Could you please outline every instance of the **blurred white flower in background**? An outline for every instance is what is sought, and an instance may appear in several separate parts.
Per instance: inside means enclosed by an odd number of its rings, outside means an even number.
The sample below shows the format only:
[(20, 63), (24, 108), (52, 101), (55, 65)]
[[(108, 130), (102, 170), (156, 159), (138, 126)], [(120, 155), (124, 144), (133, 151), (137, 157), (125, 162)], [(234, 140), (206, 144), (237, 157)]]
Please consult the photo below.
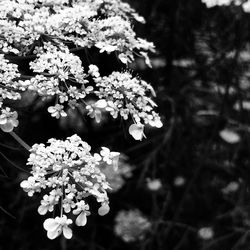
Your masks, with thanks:
[(173, 184), (175, 184), (173, 185), (179, 187), (182, 186), (186, 183), (186, 179), (182, 176), (177, 176), (174, 180)]
[(202, 227), (204, 228), (200, 228), (198, 231), (198, 235), (201, 239), (205, 240), (209, 240), (213, 238), (214, 234), (214, 232), (212, 228), (210, 227)]
[(227, 128), (224, 128), (226, 129), (220, 131), (219, 134), (222, 139), (226, 142), (230, 144), (235, 144), (239, 142), (240, 142), (241, 138), (239, 134), (232, 130)]
[(161, 189), (162, 187), (162, 183), (160, 179), (151, 179), (149, 178), (145, 181), (147, 181), (147, 188), (152, 191), (157, 191)]
[(206, 4), (208, 8), (210, 8), (218, 5), (219, 6), (224, 5), (228, 5), (234, 0), (202, 0), (202, 2)]
[(144, 239), (146, 234), (149, 230), (151, 227), (151, 223), (139, 210), (135, 209), (133, 210), (126, 211), (124, 210), (120, 211), (117, 215), (115, 219), (115, 223), (114, 230), (115, 234), (120, 237), (123, 241), (128, 242), (133, 242)]
[(115, 164), (109, 165), (101, 165), (100, 168), (102, 172), (103, 173), (104, 173), (109, 184), (111, 188), (108, 192), (116, 192), (122, 188), (125, 185), (126, 179), (131, 177), (132, 175), (133, 166), (132, 166), (129, 164), (127, 162), (128, 157), (122, 154), (121, 154), (119, 158), (119, 162), (116, 164), (118, 165), (117, 168)]
[(239, 189), (240, 186), (238, 182), (234, 181), (231, 182), (225, 187), (221, 190), (223, 192), (221, 193), (228, 194), (235, 192)]
[(241, 5), (242, 5), (244, 11), (246, 12), (250, 12), (250, 2), (249, 0), (244, 2), (245, 1), (239, 0), (200, 0), (204, 3), (205, 3), (208, 8), (210, 8), (216, 6), (224, 6), (222, 5), (229, 6), (231, 4), (235, 4), (236, 6)]

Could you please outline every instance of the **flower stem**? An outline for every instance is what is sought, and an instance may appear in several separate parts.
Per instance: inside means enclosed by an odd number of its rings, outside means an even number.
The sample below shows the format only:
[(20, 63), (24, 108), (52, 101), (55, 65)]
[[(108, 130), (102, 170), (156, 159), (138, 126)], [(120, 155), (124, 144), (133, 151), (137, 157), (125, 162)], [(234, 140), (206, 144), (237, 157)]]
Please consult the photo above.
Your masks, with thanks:
[(27, 150), (29, 151), (31, 148), (28, 144), (21, 139), (15, 132), (12, 131), (8, 133), (22, 146)]

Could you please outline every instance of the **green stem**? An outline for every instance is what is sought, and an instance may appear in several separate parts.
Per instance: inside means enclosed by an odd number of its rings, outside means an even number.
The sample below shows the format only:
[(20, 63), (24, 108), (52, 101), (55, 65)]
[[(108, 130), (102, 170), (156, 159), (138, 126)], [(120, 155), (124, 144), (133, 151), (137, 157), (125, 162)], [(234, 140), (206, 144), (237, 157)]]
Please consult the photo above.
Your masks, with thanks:
[(27, 150), (30, 151), (31, 147), (20, 138), (15, 132), (12, 131), (8, 133), (22, 146)]

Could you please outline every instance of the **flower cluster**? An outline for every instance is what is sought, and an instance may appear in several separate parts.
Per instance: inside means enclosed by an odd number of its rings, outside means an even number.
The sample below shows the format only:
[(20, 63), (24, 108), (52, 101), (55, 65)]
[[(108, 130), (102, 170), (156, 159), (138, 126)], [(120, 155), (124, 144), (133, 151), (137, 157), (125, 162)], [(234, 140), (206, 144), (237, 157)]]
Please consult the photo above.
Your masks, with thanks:
[(138, 15), (134, 9), (130, 7), (130, 5), (119, 0), (84, 0), (85, 3), (87, 3), (92, 6), (92, 8), (99, 12), (103, 15), (107, 17), (116, 16), (120, 16), (125, 19), (127, 20), (132, 19), (134, 19), (139, 22), (143, 23), (145, 22), (144, 18)]
[(157, 191), (161, 189), (162, 187), (162, 183), (160, 179), (152, 179), (148, 178), (147, 181), (147, 188), (152, 191)]
[(26, 88), (17, 81), (15, 80), (21, 75), (18, 71), (18, 66), (15, 64), (11, 63), (6, 59), (5, 59), (3, 54), (0, 54), (0, 109), (1, 107), (0, 114), (0, 128), (5, 132), (10, 132), (14, 129), (13, 128), (18, 126), (18, 122), (19, 123), (17, 119), (18, 115), (16, 111), (12, 111), (7, 105), (9, 100), (16, 100), (21, 99), (21, 97), (20, 92), (25, 90)]
[[(114, 72), (108, 76), (100, 77), (97, 66), (89, 64), (89, 73), (85, 73), (82, 60), (74, 54), (75, 50), (88, 49), (92, 47), (98, 48), (100, 52), (110, 53), (115, 52), (122, 63), (127, 64), (133, 61), (135, 53), (144, 58), (146, 63), (150, 66), (150, 61), (148, 57), (148, 51), (154, 51), (154, 45), (141, 38), (137, 37), (132, 28), (131, 19), (140, 22), (144, 22), (143, 18), (138, 15), (127, 3), (113, 0), (56, 0), (52, 1), (44, 0), (2, 0), (0, 8), (0, 30), (1, 34), (0, 45), (0, 54), (3, 60), (0, 64), (0, 69), (3, 68), (4, 74), (0, 75), (0, 80), (5, 88), (1, 89), (2, 99), (6, 96), (10, 99), (20, 99), (20, 91), (30, 90), (42, 97), (51, 97), (56, 102), (47, 108), (52, 117), (60, 118), (67, 115), (66, 111), (68, 107), (73, 108), (85, 104), (90, 116), (100, 122), (102, 110), (108, 111), (115, 118), (120, 114), (123, 119), (127, 120), (130, 115), (134, 122), (130, 128), (129, 132), (136, 140), (141, 140), (144, 136), (143, 132), (144, 124), (149, 124), (156, 127), (162, 126), (159, 116), (153, 109), (156, 105), (147, 94), (154, 93), (152, 87), (144, 81), (134, 77), (128, 72)], [(16, 65), (5, 62), (4, 55), (14, 58), (13, 54), (21, 58), (30, 57), (30, 62), (27, 71), (29, 75), (21, 75)], [(96, 95), (99, 99), (94, 104), (88, 105), (89, 96)]]
[(117, 51), (122, 62), (127, 63), (133, 59), (133, 50), (137, 50), (148, 63), (147, 51), (154, 51), (154, 45), (141, 38), (136, 38), (135, 34), (132, 29), (130, 18), (143, 23), (144, 19), (137, 14), (129, 5), (120, 1), (108, 0), (79, 0), (71, 1), (67, 0), (53, 1), (37, 1), (39, 0), (26, 1), (2, 0), (0, 8), (0, 30), (1, 34), (0, 45), (0, 50), (4, 53), (13, 53), (19, 55), (29, 55), (36, 52), (36, 50), (43, 46), (43, 42), (48, 40), (57, 41), (61, 41), (88, 48), (93, 47), (98, 47), (102, 51), (112, 52)]
[[(141, 140), (142, 138), (144, 124), (148, 124), (151, 126), (159, 128), (162, 127), (162, 123), (158, 114), (154, 110), (156, 105), (153, 101), (150, 95), (154, 95), (154, 91), (151, 85), (140, 79), (132, 76), (129, 72), (114, 72), (108, 76), (100, 77), (96, 68), (93, 72), (92, 68), (91, 72), (97, 87), (99, 88), (95, 93), (102, 102), (102, 106), (101, 108), (107, 111), (111, 114), (113, 118), (117, 118), (118, 114), (126, 121), (130, 115), (134, 122), (130, 128), (130, 134), (136, 139)], [(90, 105), (86, 107), (88, 108), (90, 113), (95, 112), (96, 108)], [(141, 132), (137, 133), (139, 129)], [(136, 134), (133, 132), (136, 131)]]
[(131, 29), (131, 24), (128, 20), (124, 20), (121, 16), (115, 16), (114, 17), (110, 17), (106, 19), (101, 20), (97, 20), (89, 25), (92, 32), (87, 35), (89, 41), (94, 41), (94, 46), (100, 49), (100, 53), (104, 52), (110, 53), (116, 51), (118, 52), (118, 58), (125, 64), (133, 61), (134, 59), (133, 51), (138, 51), (141, 56), (145, 58), (145, 62), (151, 67), (146, 51), (154, 51), (154, 45), (141, 38), (136, 38), (136, 33)]
[(116, 225), (115, 223), (114, 231), (117, 236), (121, 237), (122, 240), (126, 242), (134, 242), (138, 240), (143, 240), (145, 237), (146, 232), (150, 229), (151, 225), (150, 221), (145, 217), (142, 214), (139, 210), (131, 210), (127, 211), (121, 210), (117, 215), (115, 219)]
[(66, 214), (72, 213), (77, 216), (75, 222), (79, 226), (84, 226), (87, 221), (87, 217), (90, 213), (87, 201), (87, 197), (92, 196), (96, 198), (97, 202), (102, 203), (97, 213), (104, 215), (109, 212), (109, 201), (106, 190), (110, 188), (105, 176), (101, 171), (99, 165), (111, 165), (118, 160), (119, 153), (114, 152), (110, 152), (108, 148), (103, 147), (100, 154), (95, 153), (93, 156), (90, 152), (91, 147), (85, 142), (80, 139), (77, 135), (73, 135), (64, 141), (53, 139), (48, 140), (49, 145), (39, 144), (35, 144), (31, 149), (27, 164), (32, 166), (31, 175), (28, 179), (21, 182), (21, 186), (29, 196), (33, 196), (35, 192), (40, 192), (43, 190), (47, 192), (44, 196), (38, 209), (39, 214), (44, 215), (49, 212), (55, 211), (55, 206), (60, 206), (60, 216), (53, 218), (49, 218), (44, 223), (44, 227), (48, 232), (48, 238), (53, 239), (57, 237), (62, 232), (67, 239), (72, 237), (71, 229), (68, 229), (68, 225), (72, 223)]
[(233, 0), (202, 0), (202, 2), (206, 4), (208, 8), (209, 8), (219, 5), (217, 6), (226, 5), (230, 5), (232, 1)]
[[(117, 59), (126, 65), (133, 61), (135, 55), (142, 57), (146, 64), (151, 66), (147, 53), (154, 50), (154, 44), (136, 36), (133, 27), (133, 21), (144, 23), (144, 19), (128, 4), (118, 0), (2, 0), (0, 7), (0, 128), (5, 132), (10, 132), (19, 124), (17, 111), (10, 108), (11, 102), (21, 99), (22, 92), (38, 96), (53, 103), (47, 108), (52, 117), (59, 118), (67, 116), (67, 112), (77, 107), (84, 109), (81, 115), (88, 115), (100, 123), (102, 116), (102, 112), (109, 112), (114, 119), (119, 116), (125, 120), (131, 118), (134, 122), (129, 128), (129, 133), (137, 140), (141, 140), (144, 135), (144, 125), (148, 124), (154, 127), (162, 127), (159, 115), (154, 110), (156, 105), (151, 98), (155, 91), (149, 84), (128, 72), (114, 72), (107, 76), (101, 76), (98, 67), (92, 64), (87, 55), (90, 49), (108, 54), (112, 53), (117, 55)], [(68, 239), (72, 237), (72, 230), (70, 226), (73, 222), (73, 217), (77, 226), (84, 226), (87, 222), (87, 216), (91, 214), (87, 198), (92, 195), (101, 204), (98, 210), (99, 215), (104, 215), (109, 212), (109, 200), (106, 192), (113, 187), (113, 192), (121, 188), (124, 183), (124, 178), (131, 176), (131, 167), (126, 164), (121, 164), (121, 168), (117, 167), (119, 154), (103, 146), (99, 154), (91, 154), (91, 147), (75, 134), (65, 140), (50, 139), (47, 146), (43, 144), (35, 144), (31, 149), (27, 164), (31, 166), (31, 176), (26, 180), (22, 181), (21, 186), (29, 196), (42, 192), (43, 196), (37, 213), (44, 215), (53, 211), (53, 217), (46, 219), (44, 225), (48, 238), (53, 239), (62, 234)], [(151, 224), (141, 217), (138, 222), (139, 226), (146, 228)], [(86, 61), (84, 55), (79, 55), (83, 49), (86, 53)], [(88, 72), (84, 70), (89, 65)]]
[(248, 13), (249, 11), (250, 13), (250, 1), (248, 0), (245, 1), (241, 0), (202, 0), (203, 4), (204, 2), (208, 8), (210, 8), (216, 6), (228, 6), (232, 4), (233, 4), (237, 6), (241, 5), (244, 11)]
[(57, 111), (63, 109), (63, 103), (67, 102), (70, 107), (74, 108), (77, 104), (78, 101), (83, 99), (88, 94), (93, 90), (93, 86), (84, 86), (88, 83), (87, 76), (84, 72), (80, 58), (73, 54), (69, 52), (68, 48), (61, 47), (60, 50), (55, 46), (50, 43), (45, 43), (44, 50), (39, 52), (37, 59), (36, 59), (30, 63), (30, 67), (36, 75), (27, 80), (23, 81), (28, 88), (28, 89), (37, 92), (41, 96), (57, 96), (57, 99), (60, 104), (57, 103), (54, 107), (50, 107), (49, 111), (54, 117), (58, 118), (67, 114), (63, 111), (63, 113), (57, 112), (55, 116), (51, 110)]

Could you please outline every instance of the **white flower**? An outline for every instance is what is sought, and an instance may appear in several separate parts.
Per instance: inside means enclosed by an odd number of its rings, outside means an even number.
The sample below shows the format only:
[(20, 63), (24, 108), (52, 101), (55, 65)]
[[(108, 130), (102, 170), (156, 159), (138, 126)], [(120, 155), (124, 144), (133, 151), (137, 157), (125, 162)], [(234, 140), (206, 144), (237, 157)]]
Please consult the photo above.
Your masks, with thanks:
[(90, 66), (89, 64), (89, 69), (88, 73), (94, 77), (99, 77), (100, 76), (99, 69), (96, 65), (91, 64)]
[(16, 111), (12, 112), (11, 113), (10, 108), (7, 107), (6, 109), (2, 109), (2, 114), (0, 116), (0, 128), (5, 132), (9, 132), (13, 131), (14, 127), (17, 127), (19, 123), (17, 119), (18, 115)]
[[(55, 206), (59, 206), (62, 212), (62, 218), (66, 218), (65, 213), (72, 213), (77, 216), (75, 220), (76, 225), (83, 226), (87, 223), (87, 216), (90, 214), (88, 205), (85, 198), (89, 196), (94, 196), (101, 205), (98, 211), (100, 215), (105, 215), (109, 210), (109, 199), (106, 190), (110, 188), (109, 184), (106, 180), (105, 176), (101, 171), (99, 165), (105, 165), (113, 161), (119, 154), (115, 152), (110, 152), (108, 148), (102, 149), (102, 155), (96, 153), (93, 155), (90, 153), (91, 147), (79, 137), (76, 134), (63, 141), (54, 139), (49, 139), (49, 145), (39, 144), (34, 144), (30, 151), (31, 153), (27, 164), (32, 166), (31, 176), (26, 180), (21, 183), (21, 187), (31, 196), (36, 192), (40, 192), (43, 190), (48, 193), (44, 195), (38, 210), (39, 214), (43, 215), (49, 212), (55, 211)], [(49, 238), (55, 238), (61, 233), (61, 229), (67, 224), (64, 219), (50, 219), (49, 222), (45, 223)], [(69, 237), (70, 233), (66, 226), (64, 230), (66, 234), (65, 237)], [(52, 224), (55, 227), (48, 227)], [(56, 221), (57, 226), (54, 225)]]
[(129, 72), (119, 73), (121, 72), (113, 72), (111, 75), (103, 77), (94, 78), (96, 85), (99, 89), (98, 91), (94, 91), (100, 100), (105, 100), (107, 104), (105, 110), (109, 112), (115, 119), (119, 113), (124, 120), (127, 120), (130, 115), (137, 124), (141, 124), (145, 123), (158, 128), (162, 127), (162, 123), (158, 114), (153, 110), (156, 105), (150, 97), (154, 92), (152, 86), (144, 81), (137, 78), (133, 78)]
[(85, 226), (87, 222), (87, 214), (84, 212), (82, 212), (77, 216), (76, 221), (76, 225), (79, 226)]
[(142, 139), (144, 135), (144, 125), (140, 124), (132, 124), (131, 126), (130, 124), (129, 130), (129, 134), (133, 136), (132, 137), (136, 140), (142, 140)]
[(103, 109), (107, 107), (107, 103), (106, 100), (102, 99), (100, 100), (99, 100), (95, 103), (95, 107), (101, 109)]
[(116, 165), (117, 161), (118, 163), (120, 153), (116, 152), (111, 152), (108, 148), (104, 147), (103, 146), (101, 152), (100, 150), (100, 154), (103, 158), (103, 161), (110, 165), (111, 163), (112, 165), (112, 163)]
[(204, 240), (208, 240), (213, 238), (214, 234), (214, 232), (212, 228), (210, 227), (202, 227), (204, 228), (200, 228), (198, 232), (199, 237)]
[(248, 13), (250, 12), (250, 1), (249, 0), (245, 2), (242, 4), (242, 6), (243, 10)]
[(60, 235), (62, 232), (65, 238), (70, 239), (72, 238), (72, 230), (68, 227), (71, 223), (72, 225), (72, 220), (67, 218), (64, 214), (62, 217), (57, 217), (53, 219), (54, 218), (49, 218), (45, 220), (43, 225), (45, 230), (47, 230), (47, 235), (49, 239), (54, 239)]
[(147, 181), (147, 185), (148, 189), (152, 191), (156, 191), (162, 188), (162, 183), (160, 179), (148, 179)]
[(185, 178), (182, 176), (178, 176), (174, 179), (174, 183), (173, 184), (178, 187), (179, 187), (183, 186), (186, 182)]
[(230, 3), (234, 0), (202, 0), (202, 2), (206, 4), (208, 8), (215, 7), (213, 6), (219, 5), (217, 6), (226, 5), (230, 5)]
[(81, 201), (76, 203), (77, 208), (73, 211), (73, 214), (78, 215), (75, 222), (77, 226), (85, 226), (87, 222), (87, 215), (88, 215), (91, 213), (87, 210), (89, 210), (89, 205), (87, 205), (82, 199)]
[(233, 144), (238, 143), (241, 139), (241, 138), (238, 133), (234, 132), (233, 130), (229, 129), (226, 128), (226, 129), (220, 131), (219, 134), (222, 139), (228, 143)]
[(98, 214), (101, 216), (103, 216), (107, 214), (108, 212), (109, 214), (110, 209), (109, 205), (106, 203), (102, 204), (102, 205), (98, 210)]
[(69, 50), (65, 47), (61, 47), (60, 50), (56, 47), (48, 43), (44, 45), (45, 50), (38, 54), (38, 58), (30, 63), (30, 66), (33, 71), (37, 73), (43, 73), (45, 72), (50, 75), (58, 77), (62, 81), (70, 80), (70, 77), (73, 77), (76, 81), (80, 83), (84, 83), (84, 78), (87, 76), (84, 72), (80, 58), (69, 52)]
[(51, 115), (52, 117), (56, 117), (58, 120), (58, 118), (67, 116), (67, 113), (62, 109), (64, 108), (63, 105), (57, 104), (55, 106), (51, 106), (48, 108), (48, 112), (52, 114)]
[(120, 211), (117, 215), (115, 219), (115, 224), (114, 231), (117, 236), (121, 237), (123, 241), (128, 242), (134, 242), (138, 240), (143, 240), (145, 237), (146, 232), (150, 229), (151, 225), (149, 221), (139, 210), (135, 209), (135, 210), (124, 211), (124, 210)]
[(223, 192), (221, 193), (228, 194), (238, 191), (236, 190), (238, 190), (240, 186), (238, 182), (233, 181), (231, 182), (225, 187), (221, 190)]

